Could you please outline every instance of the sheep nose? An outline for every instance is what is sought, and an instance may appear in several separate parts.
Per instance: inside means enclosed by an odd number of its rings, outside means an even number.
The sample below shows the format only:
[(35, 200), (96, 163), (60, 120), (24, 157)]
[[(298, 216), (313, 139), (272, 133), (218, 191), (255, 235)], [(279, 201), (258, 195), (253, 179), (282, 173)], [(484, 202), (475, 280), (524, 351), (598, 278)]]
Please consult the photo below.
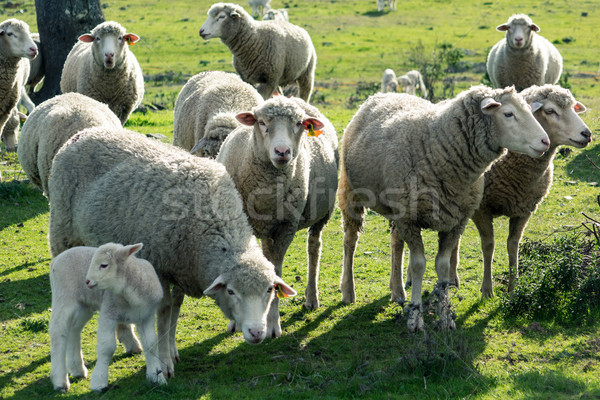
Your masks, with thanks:
[(541, 140), (544, 145), (548, 147), (550, 146), (550, 142), (548, 138), (545, 138)]
[(113, 58), (114, 56), (114, 52), (107, 52), (106, 54), (105, 52), (105, 57), (108, 58)]
[(86, 280), (86, 285), (89, 285), (90, 281), (91, 280)]
[(30, 53), (34, 56), (37, 55), (38, 51), (37, 47), (30, 47), (29, 49)]
[(291, 154), (291, 151), (289, 147), (281, 146), (274, 148), (274, 151), (278, 157), (284, 157)]
[(261, 341), (262, 341), (264, 334), (264, 330), (262, 329), (248, 329), (248, 331), (251, 337), (253, 342), (257, 343)]
[(581, 132), (580, 132), (583, 137), (587, 139), (591, 139), (591, 131), (588, 129), (586, 129)]

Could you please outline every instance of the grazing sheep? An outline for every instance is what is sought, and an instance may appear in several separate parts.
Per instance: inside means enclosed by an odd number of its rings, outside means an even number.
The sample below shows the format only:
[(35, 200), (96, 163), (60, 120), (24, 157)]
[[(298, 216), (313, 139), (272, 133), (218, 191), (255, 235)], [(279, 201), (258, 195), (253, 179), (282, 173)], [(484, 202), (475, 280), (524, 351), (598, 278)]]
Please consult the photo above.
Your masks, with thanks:
[(107, 104), (124, 125), (133, 111), (141, 104), (144, 93), (144, 82), (141, 68), (134, 54), (129, 50), (129, 46), (136, 43), (141, 37), (133, 33), (127, 33), (124, 27), (113, 21), (108, 21), (100, 24), (93, 29), (91, 33), (82, 35), (68, 54), (62, 73), (60, 86), (63, 93), (70, 92), (76, 92), (84, 94), (94, 99)]
[(139, 332), (147, 364), (147, 379), (152, 383), (167, 384), (158, 358), (157, 338), (155, 330), (155, 313), (163, 296), (163, 289), (152, 265), (145, 260), (133, 256), (143, 247), (141, 243), (128, 246), (112, 243), (108, 243), (98, 247), (74, 247), (60, 254), (52, 261), (50, 269), (50, 280), (52, 292), (52, 312), (49, 329), (51, 341), (51, 379), (55, 390), (67, 391), (70, 386), (68, 372), (77, 377), (87, 377), (87, 369), (84, 364), (81, 348), (81, 332), (83, 328), (96, 311), (100, 310), (97, 339), (97, 361), (91, 377), (91, 389), (97, 391), (105, 389), (108, 385), (108, 366), (116, 348), (115, 331), (118, 322), (135, 323)]
[(381, 92), (385, 93), (388, 92), (395, 92), (397, 91), (398, 83), (396, 76), (393, 70), (391, 69), (386, 69), (384, 72), (382, 79), (382, 83)]
[(427, 98), (427, 91), (422, 76), (418, 70), (412, 70), (403, 75), (397, 78), (399, 84), (402, 88), (404, 92), (412, 95), (416, 95), (416, 89), (419, 89), (420, 93), (423, 98)]
[[(300, 99), (277, 96), (256, 107), (250, 112), (238, 114), (238, 120), (246, 126), (237, 129), (227, 137), (216, 160), (222, 162), (233, 179), (244, 202), (244, 209), (257, 237), (261, 239), (264, 254), (275, 266), (276, 273), (281, 276), (284, 256), (297, 231), (309, 227), (307, 244), (308, 260), (308, 276), (305, 307), (311, 309), (319, 307), (318, 292), (318, 273), (321, 248), (321, 231), (328, 221), (334, 208), (338, 166), (337, 139), (335, 128), (317, 109)], [(281, 334), (277, 301), (274, 301), (269, 316), (271, 330), (268, 334), (276, 337)], [(323, 130), (319, 136), (305, 138), (307, 130)]]
[[(0, 75), (2, 79), (0, 83), (0, 131), (7, 151), (16, 151), (16, 138), (14, 126), (14, 122), (17, 118), (15, 111), (21, 97), (29, 99), (24, 86), (29, 74), (29, 60), (37, 56), (38, 50), (30, 35), (29, 27), (25, 22), (15, 19), (9, 19), (0, 23)], [(5, 125), (9, 119), (12, 119), (10, 129), (4, 130)]]
[(270, 0), (249, 0), (248, 3), (251, 6), (252, 10), (252, 16), (257, 17), (265, 14), (267, 11), (271, 9), (270, 4)]
[(396, 9), (396, 0), (377, 0), (377, 11), (379, 12), (383, 12), (385, 8), (386, 4), (387, 4), (389, 11), (397, 10)]
[(276, 291), (285, 296), (296, 295), (295, 291), (275, 274), (274, 266), (263, 255), (242, 208), (242, 201), (232, 180), (222, 165), (212, 160), (194, 156), (181, 149), (124, 129), (98, 127), (79, 132), (64, 145), (54, 158), (49, 183), (50, 208), (49, 241), (53, 256), (73, 246), (96, 246), (111, 241), (126, 243), (145, 243), (139, 255), (153, 264), (163, 286), (164, 297), (158, 311), (157, 323), (159, 342), (159, 357), (163, 365), (162, 370), (166, 377), (174, 376), (173, 362), (180, 359), (175, 344), (175, 331), (180, 307), (185, 295), (196, 297), (207, 295), (214, 298), (227, 318), (236, 322), (230, 329), (241, 328), (245, 340), (254, 345), (265, 339), (267, 328), (267, 313)]
[(18, 150), (18, 156), (21, 166), (33, 184), (39, 187), (48, 196), (48, 182), (52, 160), (62, 145), (76, 133), (87, 128), (99, 126), (104, 126), (116, 129), (121, 126), (120, 121), (107, 105), (79, 93), (67, 93), (53, 97), (40, 104), (27, 119), (22, 128)]
[(479, 203), (483, 190), (483, 174), (490, 164), (508, 148), (539, 157), (549, 147), (548, 137), (531, 113), (531, 109), (513, 88), (493, 90), (484, 86), (477, 86), (460, 94), (455, 98), (435, 105), (421, 98), (405, 94), (388, 93), (371, 96), (360, 108), (347, 127), (343, 138), (340, 182), (338, 196), (344, 227), (344, 258), (341, 282), (342, 298), (343, 303), (355, 302), (353, 274), (353, 258), (359, 231), (363, 228), (365, 209), (370, 208), (389, 219), (393, 223), (392, 236), (392, 271), (390, 283), (393, 301), (403, 301), (406, 297), (402, 283), (402, 266), (404, 242), (408, 244), (410, 251), (409, 266), (413, 280), (411, 303), (407, 310), (409, 331), (423, 330), (422, 305), (422, 282), (425, 269), (425, 259), (421, 230), (430, 229), (439, 232), (439, 247), (435, 262), (438, 279), (438, 290), (441, 307), (437, 310), (441, 329), (454, 328), (454, 323), (449, 306), (447, 288), (450, 269), (450, 257), (465, 226)]
[(500, 25), (495, 29), (506, 32), (506, 37), (493, 46), (488, 56), (486, 65), (488, 74), (492, 85), (500, 88), (514, 85), (518, 92), (533, 85), (555, 84), (559, 80), (562, 70), (562, 58), (559, 52), (551, 42), (536, 33), (541, 29), (525, 14), (515, 14), (509, 18), (507, 23)]
[(263, 21), (270, 20), (280, 21), (284, 21), (289, 22), (289, 17), (288, 13), (286, 9), (270, 9), (263, 14)]
[(236, 118), (237, 113), (248, 110), (264, 101), (254, 87), (241, 80), (237, 74), (218, 71), (206, 71), (193, 76), (183, 87), (175, 103), (173, 144), (187, 150), (196, 155), (215, 158), (223, 141), (229, 133), (241, 125)]
[[(525, 228), (531, 216), (549, 192), (553, 175), (553, 159), (560, 145), (569, 145), (578, 148), (586, 147), (591, 141), (591, 131), (577, 114), (586, 111), (585, 106), (574, 98), (569, 90), (553, 85), (531, 86), (520, 93), (528, 103), (540, 102), (543, 106), (533, 114), (549, 136), (550, 148), (542, 157), (535, 159), (528, 156), (510, 151), (499, 159), (485, 173), (485, 183), (482, 201), (472, 217), (480, 235), (484, 266), (483, 281), (481, 288), (482, 298), (489, 298), (494, 296), (492, 284), (492, 264), (495, 244), (494, 240), (493, 219), (502, 215), (509, 217), (509, 233), (507, 241), (507, 247), (509, 262), (509, 276), (508, 291), (513, 290), (518, 274), (518, 248)], [(451, 276), (458, 282), (456, 271), (457, 265), (453, 262)]]
[(199, 34), (205, 40), (218, 37), (231, 51), (233, 55), (233, 64), (237, 72), (243, 80), (251, 84), (258, 84), (257, 89), (264, 99), (270, 98), (278, 87), (297, 82), (299, 86), (299, 96), (307, 102), (310, 98), (314, 83), (314, 74), (316, 66), (316, 53), (309, 34), (302, 28), (287, 22), (279, 21), (256, 21), (245, 11), (240, 6), (229, 3), (215, 3), (208, 11), (209, 16), (200, 29)]

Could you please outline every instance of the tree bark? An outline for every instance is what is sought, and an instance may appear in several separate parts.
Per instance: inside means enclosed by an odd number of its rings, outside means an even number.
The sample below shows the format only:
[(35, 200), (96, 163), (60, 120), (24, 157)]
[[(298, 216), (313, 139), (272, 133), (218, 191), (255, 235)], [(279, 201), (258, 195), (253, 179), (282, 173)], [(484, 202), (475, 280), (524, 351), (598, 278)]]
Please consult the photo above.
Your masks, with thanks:
[(43, 66), (45, 73), (44, 83), (40, 91), (33, 93), (31, 97), (34, 103), (38, 104), (61, 93), (60, 84), (62, 69), (67, 56), (80, 35), (90, 31), (97, 25), (105, 21), (101, 6), (100, 0), (35, 0), (38, 30), (40, 35), (41, 47), (40, 53), (43, 59)]

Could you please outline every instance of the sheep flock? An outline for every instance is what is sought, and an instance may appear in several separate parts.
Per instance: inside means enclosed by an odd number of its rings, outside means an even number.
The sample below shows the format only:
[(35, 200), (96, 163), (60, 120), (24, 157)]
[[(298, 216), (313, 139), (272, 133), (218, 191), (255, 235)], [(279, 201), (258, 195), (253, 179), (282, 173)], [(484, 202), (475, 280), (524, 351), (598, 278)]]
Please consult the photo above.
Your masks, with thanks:
[[(212, 297), (229, 323), (221, 331), (240, 332), (248, 345), (287, 335), (278, 305), (301, 292), (302, 279), (286, 283), (281, 273), (297, 260), (285, 259), (287, 250), (300, 231), (307, 228), (307, 276), (302, 303), (307, 312), (323, 307), (319, 300), (319, 275), (322, 248), (331, 246), (322, 231), (339, 208), (343, 241), (336, 264), (340, 269), (340, 302), (357, 303), (355, 254), (368, 210), (388, 220), (390, 229), (390, 301), (403, 305), (404, 329), (411, 333), (426, 331), (424, 292), (431, 290), (436, 297), (436, 321), (441, 332), (460, 328), (448, 294), (451, 287), (460, 288), (460, 238), (471, 219), (479, 232), (482, 254), (481, 297), (494, 297), (492, 270), (494, 247), (493, 219), (502, 215), (510, 217), (508, 292), (518, 283), (518, 248), (529, 219), (552, 188), (553, 159), (561, 145), (584, 149), (592, 140), (592, 132), (580, 117), (587, 107), (558, 84), (563, 68), (561, 54), (527, 14), (514, 14), (495, 29), (506, 34), (491, 49), (485, 63), (491, 86), (475, 85), (446, 100), (434, 99), (426, 71), (382, 64), (381, 90), (361, 103), (346, 127), (334, 127), (327, 117), (327, 102), (315, 102), (316, 70), (332, 68), (317, 58), (321, 37), (291, 9), (271, 9), (272, 1), (251, 0), (247, 4), (215, 3), (206, 10), (207, 18), (193, 27), (198, 46), (219, 46), (231, 54), (233, 71), (197, 69), (181, 89), (173, 107), (173, 143), (162, 143), (123, 126), (142, 104), (147, 86), (133, 44), (151, 37), (152, 32), (129, 32), (120, 22), (106, 21), (77, 37), (65, 61), (60, 81), (61, 93), (35, 106), (27, 96), (45, 75), (40, 50), (45, 40), (16, 18), (0, 23), (0, 126), (5, 151), (15, 151), (28, 180), (46, 195), (50, 212), (48, 237), (52, 310), (50, 325), (51, 366), (50, 379), (56, 391), (69, 391), (71, 378), (88, 378), (81, 345), (81, 330), (95, 312), (99, 313), (95, 364), (89, 384), (94, 392), (110, 389), (108, 372), (118, 339), (129, 353), (145, 353), (147, 381), (161, 386), (172, 380), (181, 357), (177, 348), (177, 326), (184, 297)], [(434, 260), (427, 260), (422, 230), (436, 231), (439, 239)], [(381, 18), (397, 9), (396, 0), (379, 0), (372, 5)], [(424, 277), (427, 264), (434, 264), (437, 281), (431, 286)], [(288, 86), (297, 87), (297, 97), (284, 95)], [(405, 244), (411, 254), (404, 269)], [(222, 43), (204, 42), (217, 37)]]

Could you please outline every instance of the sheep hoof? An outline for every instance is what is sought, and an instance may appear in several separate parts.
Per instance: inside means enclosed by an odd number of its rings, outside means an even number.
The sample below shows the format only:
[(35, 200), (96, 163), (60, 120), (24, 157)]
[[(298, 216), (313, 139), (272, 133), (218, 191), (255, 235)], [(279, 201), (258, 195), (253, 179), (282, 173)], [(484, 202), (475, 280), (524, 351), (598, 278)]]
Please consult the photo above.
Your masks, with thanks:
[(406, 314), (407, 312), (407, 326), (409, 333), (413, 333), (417, 331), (424, 331), (424, 322), (422, 312), (420, 305), (410, 304), (407, 309)]
[(495, 296), (492, 288), (483, 288), (482, 286), (481, 291), (482, 297), (481, 295), (482, 300), (493, 298)]
[(305, 308), (310, 311), (313, 310), (314, 310), (320, 307), (319, 301), (317, 299), (316, 301), (314, 300), (311, 301), (307, 300), (304, 305)]

